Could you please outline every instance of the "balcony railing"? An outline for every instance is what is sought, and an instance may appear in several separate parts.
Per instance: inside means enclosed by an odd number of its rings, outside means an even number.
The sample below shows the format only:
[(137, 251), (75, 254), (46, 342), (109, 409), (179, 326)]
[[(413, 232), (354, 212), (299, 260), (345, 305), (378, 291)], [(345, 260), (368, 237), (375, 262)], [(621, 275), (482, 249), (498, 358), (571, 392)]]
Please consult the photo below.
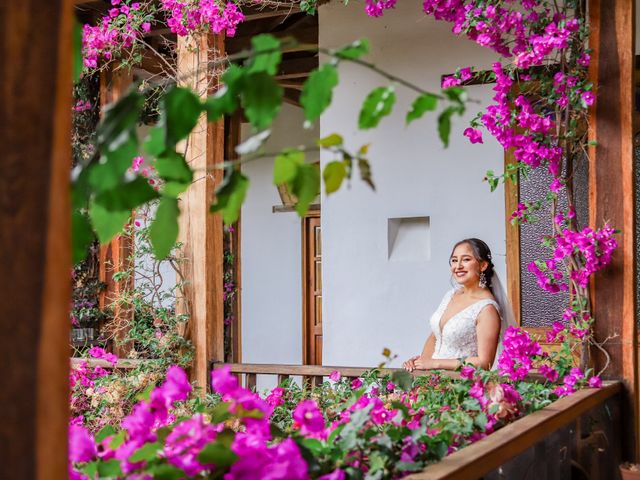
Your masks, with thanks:
[[(404, 478), (408, 480), (465, 480), (481, 478), (485, 480), (517, 479), (549, 480), (554, 479), (587, 478), (594, 480), (607, 480), (619, 478), (618, 467), (621, 461), (620, 428), (620, 395), (623, 385), (619, 382), (605, 382), (601, 389), (585, 389), (558, 400), (543, 409), (525, 416), (491, 434), (485, 438), (450, 455), (420, 472)], [(344, 378), (356, 378), (371, 369), (360, 367), (266, 364), (234, 364), (214, 363), (211, 368), (218, 368), (228, 364), (232, 373), (238, 375), (245, 387), (255, 389), (258, 375), (277, 377), (278, 384), (292, 377), (302, 377), (304, 385), (316, 386), (337, 369)], [(132, 369), (145, 361), (120, 359), (114, 368)], [(108, 362), (93, 359), (88, 361), (91, 366), (113, 367)], [(383, 368), (379, 370), (383, 374), (391, 373), (400, 369)], [(72, 359), (72, 366), (87, 359)]]

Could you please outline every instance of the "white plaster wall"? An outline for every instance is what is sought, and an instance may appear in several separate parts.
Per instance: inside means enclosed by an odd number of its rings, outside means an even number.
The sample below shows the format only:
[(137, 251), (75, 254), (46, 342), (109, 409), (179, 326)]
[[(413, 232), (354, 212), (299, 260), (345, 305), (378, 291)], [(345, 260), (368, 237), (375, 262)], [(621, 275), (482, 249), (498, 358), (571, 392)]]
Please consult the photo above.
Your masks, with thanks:
[[(273, 158), (266, 158), (243, 164), (243, 173), (249, 177), (251, 183), (242, 211), (241, 220), (242, 284), (242, 361), (248, 363), (302, 363), (301, 220), (295, 212), (273, 213), (272, 206), (282, 204), (276, 188), (272, 182)], [(303, 145), (313, 145), (319, 134), (319, 129), (303, 130), (302, 110), (285, 103), (272, 129), (272, 135), (265, 145), (265, 152), (279, 152), (282, 148)], [(244, 124), (241, 137), (246, 138), (250, 135), (249, 126)], [(309, 161), (318, 160), (318, 153), (307, 155)], [(262, 377), (258, 386), (262, 388), (266, 386)]]
[[(437, 136), (436, 118), (433, 113), (405, 128), (404, 117), (415, 95), (400, 86), (397, 90), (398, 99), (393, 115), (383, 120), (375, 131), (361, 132), (357, 130), (358, 111), (366, 94), (375, 87), (387, 84), (386, 80), (352, 64), (340, 66), (340, 83), (334, 92), (333, 105), (321, 118), (321, 136), (337, 131), (345, 136), (347, 145), (353, 149), (371, 141), (370, 158), (377, 190), (373, 192), (356, 178), (350, 186), (322, 200), (324, 365), (372, 366), (380, 362), (382, 348), (387, 347), (400, 356), (393, 365), (398, 366), (401, 360), (420, 351), (429, 333), (428, 319), (450, 285), (448, 260), (452, 246), (457, 240), (471, 236), (483, 238), (492, 248), (497, 269), (504, 279), (505, 261), (504, 193), (501, 187), (493, 194), (482, 180), (487, 169), (502, 170), (503, 153), (499, 145), (485, 134), (485, 145), (472, 145), (461, 135), (469, 120), (491, 97), (491, 86), (469, 87), (470, 96), (481, 101), (481, 105), (473, 105), (465, 120), (455, 119), (449, 148), (444, 150)], [(335, 1), (320, 8), (320, 45), (326, 47), (336, 47), (363, 37), (370, 38), (373, 52), (366, 58), (380, 67), (428, 89), (438, 90), (441, 75), (469, 65), (488, 68), (496, 58), (491, 52), (452, 34), (448, 24), (431, 20), (422, 14), (420, 1), (405, 1), (379, 19), (367, 18), (361, 2), (352, 2), (347, 6)], [(430, 260), (392, 261), (387, 258), (387, 220), (392, 217), (419, 217), (430, 216)], [(322, 164), (332, 159), (322, 154)]]

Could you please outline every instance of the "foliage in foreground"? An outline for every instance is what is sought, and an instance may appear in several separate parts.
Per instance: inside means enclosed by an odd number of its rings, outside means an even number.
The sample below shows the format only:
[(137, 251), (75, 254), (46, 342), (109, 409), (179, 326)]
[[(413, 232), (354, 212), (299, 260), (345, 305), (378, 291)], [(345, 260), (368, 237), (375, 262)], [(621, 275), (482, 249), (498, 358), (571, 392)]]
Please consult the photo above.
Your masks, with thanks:
[[(196, 478), (255, 479), (385, 479), (398, 478), (421, 469), (448, 454), (485, 437), (505, 425), (585, 386), (600, 387), (601, 380), (561, 362), (549, 365), (549, 358), (525, 332), (512, 328), (507, 333), (498, 371), (487, 372), (464, 365), (457, 379), (436, 371), (414, 379), (404, 372), (384, 377), (374, 370), (352, 381), (345, 380), (337, 371), (331, 374), (330, 381), (313, 390), (303, 389), (290, 382), (275, 388), (263, 399), (256, 393), (242, 388), (227, 366), (212, 372), (211, 385), (213, 393), (206, 401), (190, 398), (192, 388), (184, 371), (179, 366), (170, 366), (161, 386), (140, 392), (139, 400), (119, 425), (107, 425), (94, 435), (85, 425), (84, 416), (75, 417), (70, 427), (70, 477), (76, 479), (114, 478), (167, 479)], [(98, 378), (107, 376), (106, 371), (91, 370), (86, 365), (72, 375), (72, 384), (95, 388)], [(524, 379), (534, 366), (545, 376), (545, 381), (535, 382)], [(117, 359), (97, 350), (96, 355), (112, 362)]]

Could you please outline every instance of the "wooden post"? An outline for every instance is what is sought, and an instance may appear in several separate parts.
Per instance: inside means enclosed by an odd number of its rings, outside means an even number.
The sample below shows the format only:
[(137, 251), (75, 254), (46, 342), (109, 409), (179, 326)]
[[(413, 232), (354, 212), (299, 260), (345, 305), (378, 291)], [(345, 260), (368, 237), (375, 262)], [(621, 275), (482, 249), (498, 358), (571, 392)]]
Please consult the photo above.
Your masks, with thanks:
[[(590, 137), (598, 143), (590, 148), (590, 190), (589, 205), (590, 223), (592, 227), (600, 227), (606, 221), (622, 232), (617, 237), (619, 247), (610, 266), (596, 275), (591, 285), (596, 338), (601, 341), (608, 339), (604, 346), (611, 358), (611, 362), (604, 374), (606, 378), (621, 378), (626, 386), (626, 398), (623, 407), (623, 459), (638, 461), (638, 409), (637, 332), (635, 314), (634, 201), (633, 121), (634, 97), (634, 2), (626, 0), (590, 0), (589, 5), (591, 32), (590, 46), (593, 50), (590, 76), (597, 89), (598, 99), (591, 112)], [(606, 359), (602, 353), (594, 348), (593, 355), (596, 369), (604, 366)]]
[[(233, 256), (233, 279), (236, 291), (232, 311), (233, 316), (230, 327), (231, 331), (231, 357), (224, 360), (234, 363), (242, 363), (241, 297), (242, 293), (241, 238), (241, 214), (233, 227), (234, 231), (230, 235), (230, 241), (227, 246), (230, 250)], [(230, 161), (239, 159), (239, 155), (235, 152), (235, 148), (241, 141), (241, 115), (237, 113), (225, 119), (225, 160)], [(236, 168), (240, 169), (241, 165)]]
[[(224, 120), (208, 123), (204, 114), (185, 144), (186, 160), (195, 171), (194, 182), (181, 198), (180, 241), (183, 245), (186, 284), (184, 291), (185, 297), (181, 308), (189, 314), (189, 335), (195, 347), (195, 353), (192, 377), (203, 395), (208, 385), (208, 371), (211, 361), (224, 361), (223, 251), (223, 227), (221, 215), (209, 213), (209, 208), (213, 201), (215, 186), (221, 182), (223, 175), (222, 170), (214, 169), (215, 164), (224, 162)], [(204, 97), (217, 88), (216, 73), (209, 68), (211, 59), (224, 54), (224, 38), (219, 35), (203, 35), (194, 41), (179, 36), (177, 64), (180, 81)]]
[(0, 140), (3, 146), (0, 158), (0, 307), (0, 374), (3, 382), (0, 391), (0, 461), (3, 478), (22, 479), (67, 479), (68, 380), (69, 360), (69, 308), (71, 283), (69, 174), (71, 162), (70, 129), (71, 122), (72, 4), (70, 0), (31, 0), (23, 2), (0, 2), (1, 46)]
[[(133, 318), (133, 309), (128, 305), (112, 301), (124, 292), (134, 289), (134, 276), (113, 281), (114, 274), (132, 269), (132, 256), (134, 249), (134, 238), (129, 235), (119, 234), (110, 243), (100, 246), (99, 257), (99, 278), (107, 287), (100, 292), (99, 301), (101, 310), (112, 303), (115, 326), (121, 324), (127, 325)], [(102, 73), (100, 80), (100, 101), (102, 109), (109, 104), (118, 100), (125, 94), (132, 83), (132, 76), (129, 68), (121, 68), (116, 70), (112, 68)], [(114, 353), (120, 357), (125, 357), (129, 352), (131, 346), (122, 343), (127, 333), (128, 328), (117, 328), (115, 335)]]

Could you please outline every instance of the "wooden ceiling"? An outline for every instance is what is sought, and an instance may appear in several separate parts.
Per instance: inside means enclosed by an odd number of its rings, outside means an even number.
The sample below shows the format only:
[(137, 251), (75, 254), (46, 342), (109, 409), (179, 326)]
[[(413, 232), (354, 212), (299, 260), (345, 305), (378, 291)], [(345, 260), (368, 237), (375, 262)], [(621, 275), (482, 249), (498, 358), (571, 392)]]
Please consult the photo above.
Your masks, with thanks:
[[(299, 98), (302, 86), (311, 71), (318, 66), (318, 56), (316, 51), (309, 51), (309, 47), (314, 48), (318, 43), (318, 16), (306, 14), (293, 4), (283, 6), (275, 8), (262, 5), (241, 6), (245, 16), (245, 21), (240, 24), (234, 37), (228, 37), (225, 42), (227, 55), (233, 54), (250, 47), (252, 37), (262, 33), (269, 33), (281, 39), (292, 38), (297, 40), (295, 45), (287, 46), (284, 50), (283, 58), (277, 78), (285, 93), (285, 101), (299, 106)], [(151, 30), (145, 39), (153, 48), (144, 52), (141, 70), (155, 75), (161, 72), (164, 61), (175, 62), (171, 49), (166, 46), (167, 41), (176, 41), (176, 35), (163, 25)], [(77, 16), (82, 23), (97, 23), (111, 6), (110, 0), (74, 0)], [(164, 56), (163, 60), (158, 59), (158, 53)]]

